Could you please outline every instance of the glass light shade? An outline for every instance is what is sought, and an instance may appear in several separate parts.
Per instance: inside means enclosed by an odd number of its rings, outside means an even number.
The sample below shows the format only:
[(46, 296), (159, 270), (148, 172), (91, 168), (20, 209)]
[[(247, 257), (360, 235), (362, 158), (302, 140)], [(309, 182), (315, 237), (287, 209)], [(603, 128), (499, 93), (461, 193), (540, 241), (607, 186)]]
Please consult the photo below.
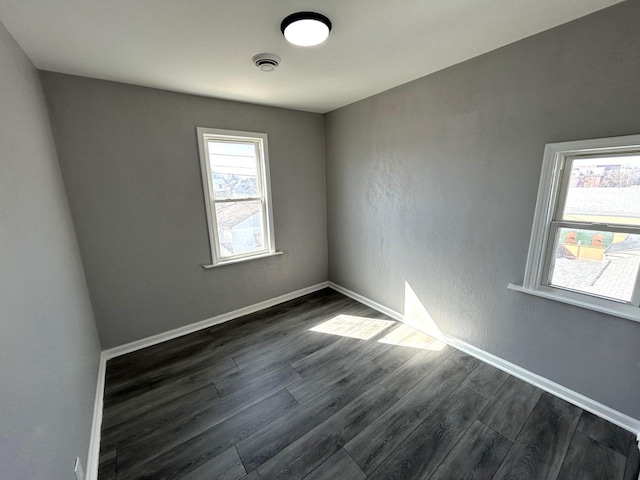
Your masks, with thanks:
[(323, 42), (327, 39), (330, 32), (330, 25), (319, 19), (313, 18), (301, 18), (295, 20), (283, 27), (283, 33), (287, 41), (295, 45), (302, 46), (312, 46), (317, 45)]

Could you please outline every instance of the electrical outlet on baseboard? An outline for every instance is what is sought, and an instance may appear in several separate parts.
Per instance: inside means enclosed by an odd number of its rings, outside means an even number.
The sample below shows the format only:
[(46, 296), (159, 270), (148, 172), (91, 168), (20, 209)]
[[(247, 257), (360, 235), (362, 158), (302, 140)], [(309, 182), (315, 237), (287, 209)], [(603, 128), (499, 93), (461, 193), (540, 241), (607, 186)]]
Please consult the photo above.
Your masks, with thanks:
[(79, 457), (77, 457), (75, 461), (74, 470), (76, 480), (85, 480), (84, 470), (83, 469), (81, 461)]

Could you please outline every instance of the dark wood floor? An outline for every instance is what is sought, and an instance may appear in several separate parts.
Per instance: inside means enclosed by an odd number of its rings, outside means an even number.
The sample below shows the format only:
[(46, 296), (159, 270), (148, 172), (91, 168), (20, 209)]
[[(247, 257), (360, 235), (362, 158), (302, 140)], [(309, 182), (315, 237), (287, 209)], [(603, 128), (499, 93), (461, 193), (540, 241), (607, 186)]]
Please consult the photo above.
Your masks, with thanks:
[(221, 325), (108, 361), (100, 458), (100, 480), (157, 479), (367, 479), (596, 479), (637, 480), (640, 458), (632, 434), (595, 416), (389, 318), (331, 290), (327, 289)]

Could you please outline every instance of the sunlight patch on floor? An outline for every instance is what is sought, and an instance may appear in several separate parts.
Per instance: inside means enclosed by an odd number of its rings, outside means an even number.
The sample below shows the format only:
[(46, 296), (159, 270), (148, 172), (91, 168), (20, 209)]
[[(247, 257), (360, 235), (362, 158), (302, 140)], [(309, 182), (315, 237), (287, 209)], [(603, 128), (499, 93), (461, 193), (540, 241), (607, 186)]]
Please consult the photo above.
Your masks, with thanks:
[(402, 324), (384, 337), (378, 342), (392, 344), (396, 345), (411, 346), (418, 348), (422, 348), (433, 342), (434, 338), (416, 330), (408, 325)]
[(410, 326), (405, 324), (401, 324), (378, 341), (378, 342), (401, 346), (439, 351), (443, 349), (446, 345), (445, 343)]
[(337, 316), (319, 325), (310, 329), (312, 331), (366, 340), (370, 339), (396, 323), (395, 321), (377, 319), (373, 319), (343, 314)]
[(442, 339), (443, 335), (435, 322), (409, 284), (405, 281), (404, 315), (402, 323), (391, 320), (376, 319), (344, 314), (340, 314), (310, 329), (311, 331), (365, 340), (377, 337), (378, 342), (392, 345), (436, 351), (442, 350), (448, 345)]

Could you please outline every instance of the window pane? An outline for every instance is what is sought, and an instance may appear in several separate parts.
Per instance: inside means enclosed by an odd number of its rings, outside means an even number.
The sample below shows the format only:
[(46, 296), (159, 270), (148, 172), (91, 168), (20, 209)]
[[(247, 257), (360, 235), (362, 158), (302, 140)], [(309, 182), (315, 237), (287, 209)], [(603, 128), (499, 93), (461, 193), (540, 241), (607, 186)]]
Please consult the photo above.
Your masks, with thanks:
[(551, 266), (550, 285), (627, 302), (630, 302), (640, 263), (640, 235), (565, 228), (559, 228), (555, 246), (555, 257)]
[(247, 201), (243, 202), (235, 202), (215, 203), (221, 257), (226, 257), (265, 250), (265, 244), (263, 224), (264, 222), (261, 201)]
[(571, 163), (571, 171), (564, 209), (561, 215), (562, 220), (625, 225), (640, 225), (640, 156), (619, 155), (607, 157), (574, 159)]
[(215, 199), (221, 199), (255, 197), (259, 195), (258, 186), (256, 148), (254, 143), (226, 142), (209, 140), (208, 145), (212, 181)]

